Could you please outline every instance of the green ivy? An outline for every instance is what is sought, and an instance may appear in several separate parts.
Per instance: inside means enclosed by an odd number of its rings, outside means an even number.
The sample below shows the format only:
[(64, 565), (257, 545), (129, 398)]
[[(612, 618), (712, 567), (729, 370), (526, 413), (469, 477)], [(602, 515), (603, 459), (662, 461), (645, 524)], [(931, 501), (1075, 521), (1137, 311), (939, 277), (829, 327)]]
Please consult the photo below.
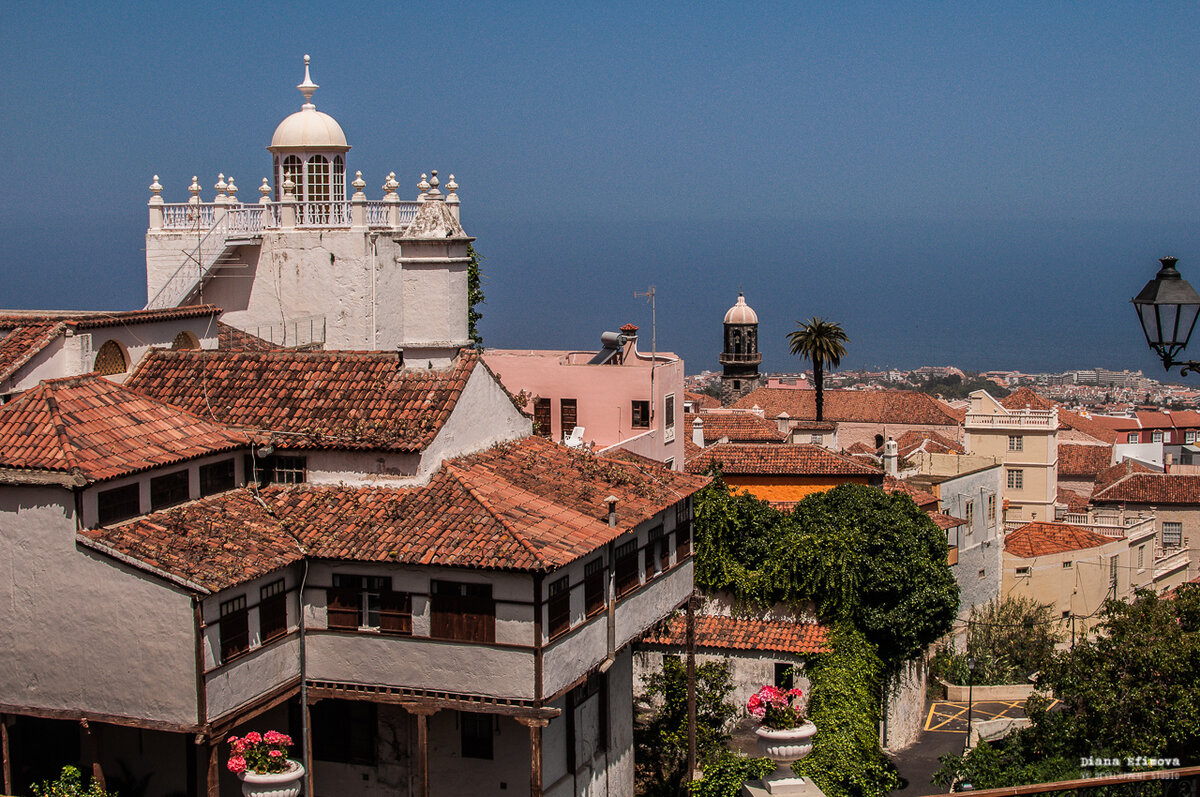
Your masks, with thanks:
[(471, 243), (467, 243), (467, 250), (469, 261), (467, 273), (468, 303), (468, 316), (469, 338), (477, 349), (483, 347), (483, 338), (478, 329), (478, 323), (482, 317), (482, 313), (476, 309), (478, 305), (486, 303), (482, 285), (481, 263), (485, 258), (476, 251)]
[(818, 728), (812, 752), (792, 767), (798, 775), (812, 778), (827, 797), (883, 797), (899, 786), (899, 779), (894, 768), (883, 753), (879, 745), (878, 730), (883, 664), (870, 644), (860, 632), (847, 623), (840, 623), (831, 628), (829, 640), (830, 652), (811, 657), (806, 672), (812, 686), (808, 707), (809, 718)]
[(776, 769), (775, 762), (767, 758), (752, 758), (725, 750), (719, 757), (703, 769), (704, 775), (702, 779), (689, 784), (690, 793), (698, 797), (738, 797), (745, 782), (760, 779)]

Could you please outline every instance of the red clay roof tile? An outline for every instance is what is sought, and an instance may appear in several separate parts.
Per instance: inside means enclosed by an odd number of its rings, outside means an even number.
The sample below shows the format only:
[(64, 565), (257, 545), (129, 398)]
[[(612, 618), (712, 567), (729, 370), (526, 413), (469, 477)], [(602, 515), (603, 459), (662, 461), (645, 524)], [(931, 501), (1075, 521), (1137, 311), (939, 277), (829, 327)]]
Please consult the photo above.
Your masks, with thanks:
[(1200, 504), (1200, 475), (1170, 474), (1135, 472), (1124, 477), (1093, 494), (1092, 499), (1094, 503), (1104, 502), (1109, 503), (1184, 504)]
[(1005, 537), (1004, 548), (1006, 552), (1022, 558), (1030, 558), (1101, 546), (1112, 542), (1118, 538), (1106, 537), (1084, 528), (1062, 523), (1035, 521), (1027, 524), (1011, 532)]
[(730, 442), (778, 442), (786, 439), (786, 434), (780, 431), (775, 423), (753, 413), (745, 412), (706, 412), (698, 415), (690, 413), (685, 415), (685, 429), (688, 436), (691, 436), (695, 419), (699, 418), (703, 425), (704, 438), (707, 445), (727, 437)]
[[(826, 390), (824, 394), (824, 418), (831, 421), (846, 422), (935, 425), (955, 427), (961, 425), (964, 414), (925, 394), (911, 391), (878, 391)], [(764, 387), (751, 392), (732, 405), (739, 409), (750, 409), (756, 406), (765, 411), (766, 417), (774, 419), (785, 411), (792, 418), (815, 419), (815, 391)]]
[[(815, 622), (764, 619), (756, 617), (698, 614), (694, 617), (697, 648), (727, 650), (766, 651), (794, 654), (818, 653), (827, 651), (827, 630)], [(642, 641), (647, 644), (677, 647), (686, 644), (686, 618), (681, 614), (677, 614), (666, 622), (649, 631)]]
[(1093, 478), (1102, 471), (1110, 467), (1113, 453), (1111, 445), (1097, 445), (1061, 443), (1057, 447), (1058, 455), (1058, 472), (1060, 476), (1083, 476)]
[(849, 475), (880, 476), (880, 471), (862, 464), (849, 457), (838, 454), (814, 444), (758, 443), (720, 443), (705, 449), (686, 463), (688, 472), (698, 474), (706, 472), (711, 465), (717, 463), (724, 474), (803, 475)]

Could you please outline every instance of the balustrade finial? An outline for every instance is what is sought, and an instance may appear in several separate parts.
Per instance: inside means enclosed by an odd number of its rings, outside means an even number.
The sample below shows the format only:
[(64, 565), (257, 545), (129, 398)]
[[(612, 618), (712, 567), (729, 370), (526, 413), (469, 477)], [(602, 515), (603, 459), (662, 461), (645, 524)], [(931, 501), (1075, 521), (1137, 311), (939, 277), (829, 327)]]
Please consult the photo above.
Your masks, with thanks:
[(259, 193), (264, 197), (266, 197), (271, 194), (272, 190), (271, 186), (269, 185), (268, 178), (264, 177), (262, 180), (262, 183), (258, 188)]
[(355, 174), (356, 175), (355, 179), (350, 183), (357, 191), (361, 192), (366, 185), (366, 182), (362, 178), (362, 172), (358, 169)]
[(461, 200), (457, 194), (458, 185), (455, 181), (455, 177), (452, 173), (447, 184), (447, 194), (445, 200), (448, 204), (456, 205), (460, 204)]
[(231, 202), (236, 202), (236, 195), (239, 191), (238, 187), (234, 183), (232, 176), (228, 180), (227, 191)]
[(192, 195), (188, 202), (195, 204), (200, 202), (199, 195), (203, 189), (198, 182), (198, 177), (194, 175), (192, 179), (192, 184), (187, 188)]
[(437, 170), (431, 170), (431, 176), (429, 183), (430, 188), (426, 195), (430, 198), (436, 198), (441, 196), (441, 193), (438, 188), (440, 182), (437, 175)]
[(155, 197), (160, 196), (163, 186), (159, 182), (159, 176), (155, 173), (152, 184), (149, 187), (149, 189)]

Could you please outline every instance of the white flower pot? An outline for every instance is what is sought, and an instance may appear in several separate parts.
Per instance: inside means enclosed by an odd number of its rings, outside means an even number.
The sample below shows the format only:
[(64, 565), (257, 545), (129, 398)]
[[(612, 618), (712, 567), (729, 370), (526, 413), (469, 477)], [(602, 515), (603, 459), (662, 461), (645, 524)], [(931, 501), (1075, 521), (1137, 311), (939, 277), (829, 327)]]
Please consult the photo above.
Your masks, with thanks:
[(245, 797), (298, 797), (303, 790), (304, 766), (294, 759), (288, 759), (289, 769), (281, 773), (258, 774), (247, 771), (237, 775), (242, 782), (242, 792)]
[(792, 763), (805, 757), (812, 751), (813, 738), (818, 728), (808, 720), (796, 728), (778, 730), (760, 726), (756, 730), (758, 746), (762, 755), (776, 762), (776, 771), (763, 778), (763, 786), (770, 794), (783, 794), (791, 790), (798, 790), (805, 783), (804, 779), (794, 776), (791, 767)]

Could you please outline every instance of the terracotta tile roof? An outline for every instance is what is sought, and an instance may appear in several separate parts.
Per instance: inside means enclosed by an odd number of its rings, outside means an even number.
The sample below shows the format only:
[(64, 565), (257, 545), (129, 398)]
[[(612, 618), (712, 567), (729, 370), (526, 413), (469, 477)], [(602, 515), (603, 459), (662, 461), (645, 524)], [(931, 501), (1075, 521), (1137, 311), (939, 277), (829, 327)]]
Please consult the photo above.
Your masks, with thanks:
[(385, 449), (418, 452), (431, 442), (449, 416), (479, 358), (476, 352), (464, 350), (453, 366), (442, 369), (397, 369), (397, 355), (389, 352), (297, 352), (161, 351), (149, 354), (126, 381), (127, 386), (225, 424), (266, 434), (272, 432), (275, 446), (300, 448)]
[[(697, 614), (695, 618), (696, 644), (698, 648), (730, 650), (762, 651), (795, 654), (819, 653), (827, 651), (827, 632), (824, 627), (814, 622), (763, 619), (758, 617)], [(679, 647), (686, 643), (686, 619), (682, 613), (678, 613), (667, 621), (649, 631), (642, 641), (646, 644)]]
[(686, 401), (693, 402), (694, 406), (703, 409), (719, 408), (721, 406), (720, 401), (716, 398), (707, 394), (685, 391), (684, 396)]
[(1127, 475), (1093, 494), (1092, 503), (1123, 503), (1168, 504), (1181, 505), (1200, 504), (1200, 475), (1167, 474), (1138, 472)]
[(1046, 411), (1056, 407), (1055, 403), (1038, 394), (1028, 387), (1022, 387), (998, 401), (1005, 408), (1011, 410), (1021, 410), (1027, 407), (1034, 410)]
[(935, 431), (925, 430), (921, 431), (911, 430), (906, 432), (897, 439), (898, 452), (901, 457), (906, 457), (919, 450), (931, 453), (965, 453), (963, 446)]
[(148, 310), (114, 311), (46, 311), (0, 310), (0, 329), (10, 329), (31, 324), (62, 323), (76, 329), (83, 330), (111, 326), (219, 315), (223, 310), (215, 305), (197, 305), (183, 307)]
[(7, 328), (12, 330), (0, 340), (0, 381), (10, 377), (66, 330), (66, 325), (61, 322), (36, 322)]
[(1087, 511), (1088, 499), (1077, 492), (1061, 487), (1057, 487), (1057, 494), (1056, 503), (1066, 505), (1068, 513), (1083, 513)]
[(1126, 476), (1135, 473), (1161, 473), (1133, 460), (1127, 459), (1107, 468), (1096, 475), (1094, 482), (1094, 490), (1093, 495), (1105, 489)]
[(939, 528), (946, 530), (968, 524), (967, 520), (959, 518), (937, 511), (927, 513)]
[(258, 503), (250, 489), (240, 489), (186, 504), (116, 526), (83, 530), (80, 537), (214, 592), (265, 575), (300, 559), (301, 553), (295, 539), (280, 526), (278, 518)]
[(1020, 558), (1030, 558), (1101, 546), (1120, 539), (1101, 535), (1084, 528), (1061, 523), (1037, 521), (1027, 524), (1009, 533), (1004, 540), (1004, 551)]
[(875, 456), (877, 450), (860, 441), (857, 441), (846, 449), (846, 453), (854, 455), (868, 455)]
[(217, 326), (218, 332), (218, 349), (226, 351), (272, 351), (280, 348), (270, 342), (222, 322), (218, 322)]
[(692, 440), (690, 436), (684, 436), (684, 442), (685, 462), (703, 451), (703, 449), (695, 444)]
[[(826, 420), (846, 422), (935, 425), (955, 427), (960, 425), (965, 414), (926, 394), (910, 391), (877, 391), (827, 390), (824, 394), (824, 415)], [(793, 418), (815, 419), (815, 391), (765, 387), (754, 390), (731, 405), (739, 409), (750, 409), (756, 406), (765, 411), (766, 417), (773, 419), (785, 412)]]
[[(310, 556), (318, 558), (544, 572), (584, 556), (703, 487), (708, 480), (672, 471), (638, 457), (601, 457), (533, 437), (446, 462), (427, 486), (407, 488), (389, 488), (306, 485), (268, 487), (260, 495), (271, 511), (263, 510), (244, 489), (200, 500), (118, 526), (84, 532), (88, 538), (210, 589), (218, 589), (253, 578), (299, 556), (291, 537), (281, 532), (281, 521), (299, 538)], [(617, 526), (609, 527), (604, 498), (617, 496)], [(244, 569), (238, 562), (247, 550), (260, 557)]]
[(820, 446), (810, 444), (762, 443), (721, 443), (708, 448), (687, 462), (687, 471), (697, 474), (706, 472), (711, 464), (717, 463), (724, 474), (803, 475), (835, 475), (880, 476), (878, 469), (865, 466), (849, 457), (834, 453)]
[(731, 442), (778, 442), (786, 439), (786, 434), (780, 432), (776, 424), (753, 413), (745, 412), (730, 413), (726, 412), (715, 413), (710, 412), (697, 415), (689, 413), (685, 415), (685, 428), (690, 438), (696, 417), (702, 421), (706, 444), (726, 438)]
[(1060, 443), (1057, 448), (1058, 456), (1058, 472), (1060, 476), (1079, 476), (1094, 477), (1102, 471), (1110, 467), (1113, 453), (1111, 446), (1064, 443)]
[(91, 374), (42, 382), (0, 408), (0, 467), (80, 473), (90, 480), (103, 480), (249, 444), (245, 435), (140, 394)]
[(882, 485), (882, 489), (889, 494), (902, 493), (910, 496), (919, 508), (937, 510), (939, 505), (939, 499), (933, 494), (887, 474)]

